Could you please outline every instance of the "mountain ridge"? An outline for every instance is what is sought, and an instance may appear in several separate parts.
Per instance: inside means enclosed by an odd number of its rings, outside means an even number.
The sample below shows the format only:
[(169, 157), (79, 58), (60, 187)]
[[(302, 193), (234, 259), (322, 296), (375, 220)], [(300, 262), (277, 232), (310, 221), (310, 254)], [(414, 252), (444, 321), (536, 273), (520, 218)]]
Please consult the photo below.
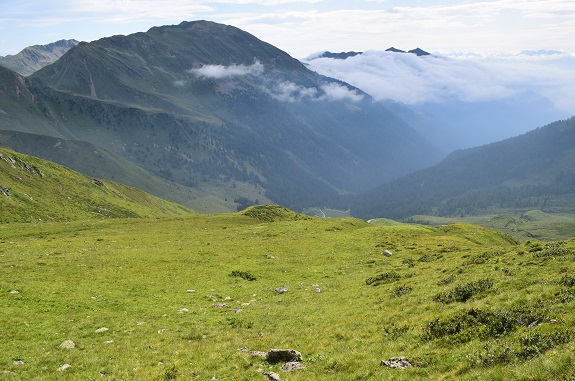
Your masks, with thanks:
[(30, 75), (42, 68), (54, 62), (58, 59), (70, 49), (78, 44), (79, 41), (72, 39), (68, 40), (61, 40), (45, 45), (35, 45), (26, 48), (14, 55), (0, 56), (0, 65), (12, 70), (24, 76)]

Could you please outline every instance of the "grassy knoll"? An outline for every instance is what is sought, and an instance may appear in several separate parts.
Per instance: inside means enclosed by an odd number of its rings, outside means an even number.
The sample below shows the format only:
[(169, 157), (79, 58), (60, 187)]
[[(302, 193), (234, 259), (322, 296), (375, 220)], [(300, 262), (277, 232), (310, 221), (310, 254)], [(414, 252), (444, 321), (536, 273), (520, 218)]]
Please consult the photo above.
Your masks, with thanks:
[[(575, 288), (575, 242), (542, 243), (534, 241), (518, 244), (508, 236), (481, 227), (461, 223), (438, 228), (415, 226), (375, 226), (356, 219), (320, 219), (303, 217), (280, 208), (257, 207), (241, 214), (197, 215), (158, 219), (113, 219), (73, 222), (0, 225), (0, 378), (19, 380), (75, 380), (79, 379), (182, 380), (266, 380), (263, 371), (279, 372), (282, 380), (427, 380), (431, 379), (494, 380), (567, 380), (575, 376), (574, 304)], [(238, 350), (243, 347), (264, 352), (272, 348), (292, 348), (302, 352), (305, 369), (283, 374), (276, 365)], [(380, 361), (403, 355), (415, 366), (401, 370), (380, 366)], [(73, 340), (75, 349), (59, 348), (65, 340)], [(290, 291), (280, 294), (273, 290), (284, 286)], [(383, 250), (391, 250), (393, 256), (383, 256)], [(66, 363), (70, 368), (58, 371)]]

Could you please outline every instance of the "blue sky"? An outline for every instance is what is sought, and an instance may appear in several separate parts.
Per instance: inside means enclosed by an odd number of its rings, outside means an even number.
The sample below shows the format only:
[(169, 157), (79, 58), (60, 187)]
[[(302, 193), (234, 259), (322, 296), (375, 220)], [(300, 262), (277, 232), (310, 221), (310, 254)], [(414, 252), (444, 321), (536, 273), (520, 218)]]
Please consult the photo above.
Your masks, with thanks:
[(322, 50), (341, 51), (384, 50), (391, 46), (406, 50), (419, 47), (432, 52), (444, 54), (475, 52), (484, 55), (507, 53), (515, 54), (525, 50), (557, 50), (575, 55), (575, 0), (487, 0), (481, 1), (459, 0), (225, 0), (218, 1), (184, 0), (3, 0), (0, 4), (0, 55), (14, 54), (25, 47), (36, 44), (46, 44), (61, 39), (73, 39), (89, 41), (117, 34), (127, 34), (147, 30), (151, 27), (203, 19), (234, 25), (279, 48), (299, 59)]

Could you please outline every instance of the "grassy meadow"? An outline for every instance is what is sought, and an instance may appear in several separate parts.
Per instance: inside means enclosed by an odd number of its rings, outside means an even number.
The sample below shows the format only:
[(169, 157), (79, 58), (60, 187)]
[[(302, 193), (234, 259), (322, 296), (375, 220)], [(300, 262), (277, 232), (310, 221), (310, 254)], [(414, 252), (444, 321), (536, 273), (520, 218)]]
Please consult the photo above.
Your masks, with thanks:
[[(299, 215), (279, 207), (259, 206), (234, 214), (31, 223), (0, 224), (0, 379), (15, 380), (265, 380), (264, 371), (278, 372), (283, 380), (550, 380), (569, 380), (575, 378), (574, 327), (575, 241), (544, 243), (533, 241), (518, 243), (507, 235), (473, 225), (460, 223), (437, 228), (408, 225), (375, 226), (354, 218), (320, 219)], [(238, 350), (243, 347), (263, 352), (276, 347), (301, 351), (305, 369), (287, 373), (280, 371), (280, 366)], [(414, 366), (404, 369), (382, 367), (380, 361), (403, 355)], [(75, 348), (62, 348), (67, 340), (73, 341)], [(273, 291), (282, 286), (290, 291), (281, 294)], [(382, 255), (383, 250), (392, 251), (392, 256)]]

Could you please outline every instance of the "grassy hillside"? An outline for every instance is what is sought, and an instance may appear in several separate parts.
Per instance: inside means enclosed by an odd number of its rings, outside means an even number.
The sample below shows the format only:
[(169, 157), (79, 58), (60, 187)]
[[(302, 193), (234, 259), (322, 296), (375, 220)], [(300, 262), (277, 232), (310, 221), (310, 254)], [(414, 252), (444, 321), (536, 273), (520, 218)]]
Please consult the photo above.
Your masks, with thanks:
[[(298, 215), (279, 207), (254, 207), (240, 214), (198, 215), (167, 219), (111, 219), (83, 222), (0, 225), (0, 316), (4, 339), (0, 341), (0, 369), (6, 378), (28, 380), (62, 379), (201, 380), (266, 380), (265, 372), (278, 372), (283, 380), (568, 380), (575, 377), (575, 303), (575, 241), (519, 244), (501, 233), (465, 223), (436, 228), (416, 226), (374, 226), (355, 219), (319, 219)], [(279, 368), (284, 364), (270, 362), (245, 351), (267, 351), (271, 348), (287, 348), (301, 351), (304, 369), (284, 374)], [(412, 366), (402, 370), (380, 365), (381, 361), (402, 355)]]
[(80, 174), (60, 165), (0, 147), (0, 222), (64, 221), (97, 218), (120, 217), (133, 217), (172, 216), (190, 214), (192, 211), (180, 205), (166, 201), (150, 195), (140, 190), (115, 183), (96, 179)]

